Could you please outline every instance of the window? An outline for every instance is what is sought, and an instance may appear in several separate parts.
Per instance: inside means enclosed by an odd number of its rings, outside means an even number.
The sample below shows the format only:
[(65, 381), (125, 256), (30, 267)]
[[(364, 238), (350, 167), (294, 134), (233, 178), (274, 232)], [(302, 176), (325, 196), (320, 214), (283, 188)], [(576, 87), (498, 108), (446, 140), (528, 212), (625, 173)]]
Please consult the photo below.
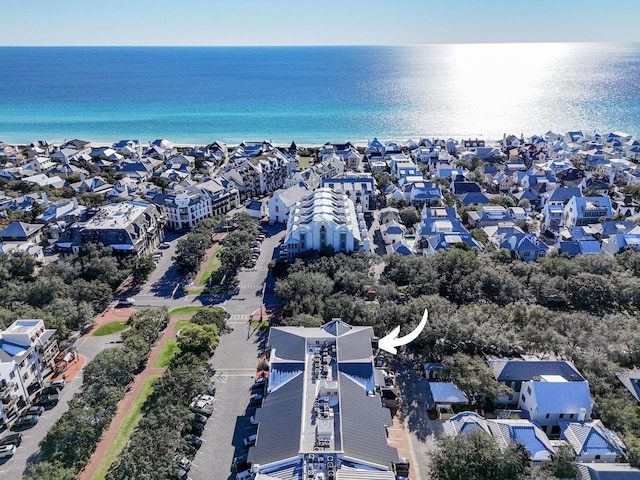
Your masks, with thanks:
[(559, 418), (561, 419), (564, 418), (564, 414), (559, 414)]
[(570, 414), (569, 417), (571, 419), (575, 418), (574, 417), (574, 414)]
[(547, 420), (550, 416), (550, 414), (547, 413), (546, 416)]
[(15, 372), (13, 371), (12, 370), (9, 374), (9, 378), (11, 379), (15, 378)]
[(275, 207), (275, 211), (278, 212), (279, 210), (279, 208), (277, 204)]
[(601, 457), (601, 455), (597, 454), (599, 455), (595, 455), (595, 460), (599, 460)]
[(300, 246), (301, 250), (305, 250), (306, 248), (306, 233), (300, 233), (299, 240), (300, 238)]
[(524, 403), (526, 400), (525, 396), (526, 395), (522, 394), (521, 398)]
[(346, 232), (341, 232), (340, 235), (340, 251), (342, 252), (346, 251)]
[(532, 392), (530, 386), (529, 387), (528, 385), (527, 390), (528, 395), (531, 395)]

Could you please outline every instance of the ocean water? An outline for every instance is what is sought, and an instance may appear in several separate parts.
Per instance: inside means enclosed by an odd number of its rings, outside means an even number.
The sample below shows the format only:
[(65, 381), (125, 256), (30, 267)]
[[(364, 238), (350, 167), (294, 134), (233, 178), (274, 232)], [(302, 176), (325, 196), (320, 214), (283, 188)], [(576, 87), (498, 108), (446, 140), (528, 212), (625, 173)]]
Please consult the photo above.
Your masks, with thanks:
[(39, 139), (58, 141), (73, 138), (110, 142), (123, 138), (140, 138), (143, 142), (163, 137), (179, 143), (206, 143), (218, 140), (235, 143), (245, 140), (269, 139), (279, 143), (315, 144), (347, 141), (364, 142), (372, 138), (403, 140), (447, 136), (498, 139), (505, 133), (532, 135), (581, 129), (586, 132), (621, 130), (636, 136), (640, 130), (640, 45), (636, 44), (493, 44), (380, 47), (0, 47), (0, 142), (24, 143)]

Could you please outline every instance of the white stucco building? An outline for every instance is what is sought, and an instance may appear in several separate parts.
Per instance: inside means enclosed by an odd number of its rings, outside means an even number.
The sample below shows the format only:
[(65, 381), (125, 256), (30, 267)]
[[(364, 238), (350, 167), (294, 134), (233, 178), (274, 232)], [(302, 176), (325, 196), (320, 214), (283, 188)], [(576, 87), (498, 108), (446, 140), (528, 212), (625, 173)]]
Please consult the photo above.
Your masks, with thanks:
[(286, 223), (288, 218), (289, 213), (292, 207), (308, 193), (308, 189), (306, 187), (299, 185), (294, 185), (290, 187), (276, 190), (268, 202), (268, 213), (270, 222), (279, 223)]
[(358, 218), (353, 201), (345, 194), (336, 192), (329, 188), (321, 188), (306, 196), (292, 207), (289, 216), (284, 244), (288, 250), (288, 258), (291, 259), (300, 253), (327, 248), (332, 248), (337, 252), (350, 252), (370, 248), (366, 236), (366, 227), (363, 220)]

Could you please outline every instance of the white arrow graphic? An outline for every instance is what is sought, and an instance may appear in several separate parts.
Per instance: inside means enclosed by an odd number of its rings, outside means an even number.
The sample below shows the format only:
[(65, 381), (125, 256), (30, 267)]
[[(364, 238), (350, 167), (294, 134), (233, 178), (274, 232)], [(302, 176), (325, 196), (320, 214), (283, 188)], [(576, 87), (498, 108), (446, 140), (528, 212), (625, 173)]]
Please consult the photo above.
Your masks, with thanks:
[(400, 326), (395, 327), (391, 332), (379, 340), (378, 344), (379, 348), (393, 354), (397, 354), (397, 350), (395, 347), (408, 344), (417, 338), (425, 326), (428, 318), (428, 310), (425, 309), (423, 316), (417, 328), (410, 333), (402, 337), (398, 338), (400, 330)]

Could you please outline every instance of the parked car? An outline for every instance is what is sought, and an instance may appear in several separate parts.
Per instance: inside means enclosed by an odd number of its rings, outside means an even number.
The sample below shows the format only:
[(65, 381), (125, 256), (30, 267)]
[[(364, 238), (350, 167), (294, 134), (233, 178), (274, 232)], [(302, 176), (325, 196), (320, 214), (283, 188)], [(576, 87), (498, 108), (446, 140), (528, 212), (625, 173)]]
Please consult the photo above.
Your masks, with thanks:
[(37, 399), (35, 403), (37, 406), (41, 406), (45, 407), (47, 406), (56, 405), (59, 400), (59, 396), (56, 392), (55, 394), (46, 394), (42, 395)]
[(267, 382), (267, 377), (258, 377), (260, 378), (256, 378), (254, 382), (254, 387), (259, 387), (261, 388), (265, 386)]
[(0, 439), (0, 446), (9, 445), (13, 445), (18, 446), (21, 444), (22, 438), (22, 434), (20, 433), (12, 433)]
[(55, 388), (59, 390), (63, 389), (66, 383), (65, 379), (61, 378), (47, 383), (46, 387), (51, 387)]
[(188, 458), (184, 457), (178, 458), (176, 456), (175, 460), (178, 467), (187, 471), (189, 471), (191, 467), (192, 463)]
[(162, 242), (159, 246), (159, 248), (163, 249), (167, 249), (171, 246), (169, 242)]
[(253, 255), (255, 253), (260, 254), (261, 252), (261, 248), (259, 247), (252, 247), (250, 250)]
[(246, 452), (238, 456), (234, 457), (233, 464), (233, 466), (236, 471), (236, 472), (240, 472), (250, 468), (251, 465), (247, 462), (248, 458), (248, 454)]
[(0, 458), (2, 458), (11, 457), (15, 452), (17, 447), (13, 444), (7, 444), (9, 445), (4, 445), (0, 446)]
[(207, 416), (211, 416), (214, 410), (213, 402), (208, 401), (200, 399), (201, 400), (194, 400), (190, 405), (190, 410), (195, 413), (200, 414)]
[(263, 399), (263, 395), (261, 394), (257, 394), (252, 397), (251, 397), (249, 401), (249, 405), (257, 405), (261, 403)]
[(213, 404), (215, 402), (215, 398), (211, 395), (205, 394), (200, 394), (195, 397), (191, 400), (194, 402), (198, 401), (202, 401)]
[(255, 445), (255, 444), (257, 440), (257, 434), (253, 434), (243, 439), (243, 443), (245, 447), (249, 447)]
[(255, 415), (252, 415), (249, 420), (252, 425), (257, 425), (259, 422), (255, 419)]
[(15, 422), (12, 427), (12, 430), (16, 430), (20, 429), (29, 428), (33, 426), (38, 423), (39, 419), (38, 415), (28, 415), (24, 416), (20, 416)]
[(192, 446), (196, 448), (200, 448), (202, 444), (202, 440), (199, 436), (192, 434), (188, 433), (183, 435), (183, 437), (187, 443), (187, 444)]
[(199, 413), (195, 413), (194, 418), (192, 422), (192, 433), (199, 436), (203, 433), (206, 423), (208, 419), (207, 417)]
[(23, 413), (26, 415), (35, 415), (39, 416), (43, 414), (45, 410), (46, 409), (42, 406), (33, 406), (29, 408)]

